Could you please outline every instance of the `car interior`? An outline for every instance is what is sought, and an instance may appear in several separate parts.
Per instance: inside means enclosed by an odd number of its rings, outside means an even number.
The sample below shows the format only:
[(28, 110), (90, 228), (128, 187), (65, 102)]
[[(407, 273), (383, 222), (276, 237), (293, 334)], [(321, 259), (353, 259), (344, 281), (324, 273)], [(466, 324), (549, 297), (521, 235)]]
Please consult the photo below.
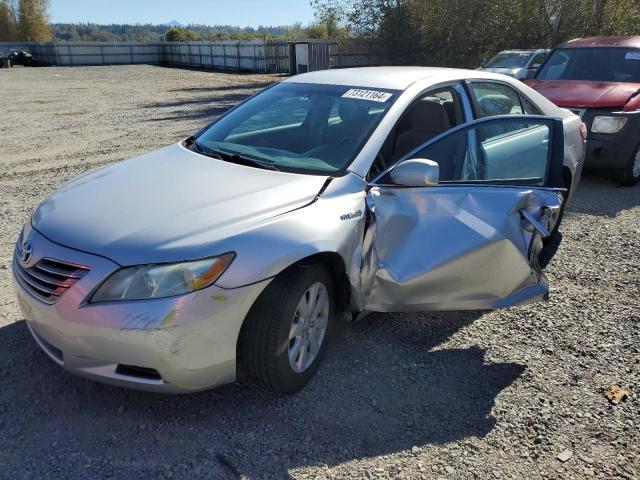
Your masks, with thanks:
[(340, 169), (344, 165), (345, 159), (353, 156), (384, 112), (386, 108), (373, 105), (369, 102), (327, 95), (315, 95), (305, 99), (297, 98), (290, 98), (278, 101), (248, 119), (224, 138), (225, 142), (272, 149), (276, 152), (288, 152), (293, 156), (303, 158), (316, 159)]
[(375, 161), (369, 174), (369, 180), (396, 163), (410, 152), (431, 139), (464, 122), (461, 103), (458, 95), (453, 88), (447, 87), (429, 93), (415, 101), (406, 111), (394, 127), (385, 141)]

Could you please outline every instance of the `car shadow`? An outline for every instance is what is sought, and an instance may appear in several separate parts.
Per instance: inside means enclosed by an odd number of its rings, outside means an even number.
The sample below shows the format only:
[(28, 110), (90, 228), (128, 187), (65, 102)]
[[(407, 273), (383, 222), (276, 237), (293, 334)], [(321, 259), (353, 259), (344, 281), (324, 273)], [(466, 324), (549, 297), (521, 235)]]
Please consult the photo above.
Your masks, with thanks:
[(540, 253), (538, 259), (538, 263), (541, 268), (544, 269), (549, 265), (551, 261), (555, 256), (562, 242), (563, 236), (561, 231), (557, 231), (549, 241), (544, 247)]
[(629, 187), (622, 186), (612, 179), (609, 171), (597, 170), (587, 170), (583, 173), (577, 189), (567, 209), (568, 213), (584, 214), (594, 216), (614, 217), (621, 212), (640, 205), (640, 185)]
[(339, 323), (323, 364), (310, 384), (297, 394), (286, 396), (272, 394), (256, 387), (234, 384), (198, 394), (169, 396), (119, 389), (75, 377), (55, 365), (33, 342), (23, 321), (0, 328), (0, 341), (6, 360), (0, 367), (0, 430), (4, 431), (5, 445), (0, 460), (8, 474), (48, 463), (53, 455), (65, 458), (67, 472), (77, 468), (88, 476), (187, 476), (191, 478), (237, 477), (286, 478), (290, 469), (312, 465), (332, 465), (349, 460), (401, 451), (428, 444), (444, 444), (469, 437), (485, 437), (497, 423), (491, 412), (497, 395), (521, 376), (526, 366), (515, 363), (494, 363), (487, 361), (484, 350), (476, 346), (441, 347), (449, 338), (481, 316), (484, 312), (448, 312), (444, 313), (374, 314), (357, 323)]

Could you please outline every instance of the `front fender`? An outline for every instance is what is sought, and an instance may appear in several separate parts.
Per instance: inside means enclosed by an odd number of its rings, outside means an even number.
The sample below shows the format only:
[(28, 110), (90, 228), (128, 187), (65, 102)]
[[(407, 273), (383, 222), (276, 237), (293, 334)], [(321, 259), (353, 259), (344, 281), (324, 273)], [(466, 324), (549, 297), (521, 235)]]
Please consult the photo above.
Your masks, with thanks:
[(358, 291), (362, 244), (364, 235), (365, 189), (366, 183), (356, 175), (351, 173), (342, 177), (333, 179), (325, 191), (311, 204), (267, 220), (250, 229), (221, 241), (216, 246), (216, 251), (236, 251), (236, 258), (230, 267), (215, 284), (223, 288), (236, 288), (273, 277), (291, 265), (302, 259), (318, 253), (334, 252), (340, 255), (343, 260), (354, 291)]

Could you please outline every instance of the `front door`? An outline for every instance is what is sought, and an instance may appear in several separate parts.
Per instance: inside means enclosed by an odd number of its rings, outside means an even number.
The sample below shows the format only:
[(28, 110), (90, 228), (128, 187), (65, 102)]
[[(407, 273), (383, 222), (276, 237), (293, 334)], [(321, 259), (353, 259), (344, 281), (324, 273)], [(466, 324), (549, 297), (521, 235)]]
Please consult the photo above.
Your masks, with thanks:
[(559, 193), (562, 187), (563, 129), (561, 120), (543, 117), (518, 115), (487, 118), (450, 130), (415, 150), (405, 157), (434, 160), (439, 163), (440, 181), (436, 186), (407, 187), (393, 184), (389, 171), (379, 176), (372, 184), (367, 195), (369, 222), (365, 237), (361, 278), (363, 309), (371, 311), (452, 310), (497, 308), (545, 299), (548, 293), (548, 283), (536, 260), (542, 248), (542, 238), (548, 235), (558, 216), (561, 203)]

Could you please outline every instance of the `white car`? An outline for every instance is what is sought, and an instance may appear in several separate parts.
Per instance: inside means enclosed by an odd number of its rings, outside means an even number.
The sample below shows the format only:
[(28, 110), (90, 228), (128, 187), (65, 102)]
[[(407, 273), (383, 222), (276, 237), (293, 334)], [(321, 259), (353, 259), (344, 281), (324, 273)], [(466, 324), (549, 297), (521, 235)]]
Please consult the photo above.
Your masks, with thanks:
[(292, 77), (248, 99), (183, 142), (90, 172), (62, 186), (39, 205), (23, 229), (16, 246), (13, 267), (18, 300), (36, 342), (59, 365), (76, 374), (116, 385), (163, 392), (192, 392), (234, 381), (239, 369), (268, 388), (290, 393), (302, 387), (318, 368), (337, 315), (354, 317), (370, 311), (447, 310), (500, 308), (547, 298), (549, 285), (537, 262), (543, 240), (557, 227), (563, 206), (579, 179), (584, 153), (584, 127), (577, 116), (556, 106), (520, 82), (501, 75), (466, 70), (394, 67), (323, 71)]

